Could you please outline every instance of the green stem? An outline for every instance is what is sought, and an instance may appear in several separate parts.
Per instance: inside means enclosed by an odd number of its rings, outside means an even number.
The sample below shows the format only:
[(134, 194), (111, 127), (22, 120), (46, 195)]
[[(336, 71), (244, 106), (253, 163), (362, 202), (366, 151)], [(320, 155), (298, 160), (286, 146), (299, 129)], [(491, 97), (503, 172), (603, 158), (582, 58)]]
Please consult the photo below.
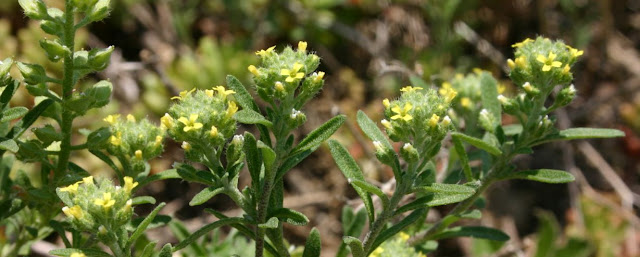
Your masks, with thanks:
[[(75, 34), (73, 4), (68, 0), (65, 3), (63, 43), (71, 52), (64, 57), (64, 69), (62, 85), (62, 97), (63, 101), (67, 101), (72, 95), (74, 84), (73, 73), (74, 75), (73, 59), (75, 44), (74, 40)], [(60, 126), (61, 133), (63, 137), (60, 147), (60, 152), (58, 158), (58, 165), (53, 176), (56, 178), (62, 177), (67, 169), (71, 151), (71, 142), (72, 126), (74, 117), (72, 111), (62, 105), (62, 118)]]
[(409, 180), (408, 184), (404, 182), (407, 179), (403, 179), (398, 185), (398, 187), (393, 194), (392, 198), (390, 200), (388, 208), (382, 211), (382, 212), (374, 222), (370, 230), (367, 234), (363, 242), (364, 246), (364, 253), (369, 254), (372, 250), (373, 244), (381, 232), (385, 225), (393, 215), (397, 206), (409, 187), (412, 180)]

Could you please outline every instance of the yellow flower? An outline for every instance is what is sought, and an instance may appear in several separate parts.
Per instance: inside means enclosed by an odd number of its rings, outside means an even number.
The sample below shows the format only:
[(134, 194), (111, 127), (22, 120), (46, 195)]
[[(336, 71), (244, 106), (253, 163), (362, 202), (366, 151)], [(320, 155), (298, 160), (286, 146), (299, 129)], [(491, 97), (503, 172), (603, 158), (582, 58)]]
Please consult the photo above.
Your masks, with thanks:
[(572, 57), (576, 58), (582, 55), (583, 55), (584, 51), (583, 50), (579, 50), (567, 45), (566, 47), (569, 49), (570, 53), (572, 56)]
[(443, 127), (446, 127), (450, 125), (451, 123), (451, 118), (450, 120), (449, 116), (445, 116), (442, 121), (441, 123)]
[(205, 89), (205, 94), (209, 97), (213, 97), (214, 93), (214, 90), (208, 89), (206, 91)]
[(512, 47), (514, 48), (521, 47), (526, 44), (533, 41), (532, 39), (528, 38), (527, 37), (524, 41), (517, 43), (513, 44)]
[(570, 66), (568, 64), (564, 64), (566, 65), (563, 67), (562, 73), (565, 74), (569, 74), (570, 70)]
[(163, 140), (163, 137), (161, 136), (156, 136), (154, 146), (157, 147), (161, 145)]
[(214, 126), (212, 126), (210, 131), (209, 134), (212, 138), (213, 138), (217, 137), (218, 133), (219, 133), (217, 128)]
[(444, 96), (447, 103), (450, 103), (457, 95), (457, 91), (452, 88), (449, 87), (448, 89), (443, 92), (441, 88), (440, 93), (440, 94)]
[(275, 48), (275, 46), (272, 46), (265, 50), (260, 50), (255, 52), (256, 55), (262, 57), (266, 56), (273, 52), (273, 51)]
[(507, 64), (510, 69), (514, 69), (516, 66), (515, 62), (511, 59), (508, 59), (507, 62)]
[(113, 206), (115, 204), (115, 200), (113, 199), (111, 199), (111, 193), (107, 192), (108, 193), (103, 193), (103, 198), (94, 199), (94, 204), (101, 206), (106, 210)]
[(79, 252), (75, 252), (73, 253), (68, 257), (88, 257), (83, 253)]
[(225, 98), (226, 100), (226, 96), (237, 93), (233, 90), (226, 90), (225, 87), (221, 86), (217, 86), (213, 88), (213, 89), (218, 92), (218, 94), (222, 95), (224, 100)]
[(381, 247), (377, 247), (370, 255), (370, 257), (379, 257), (381, 253), (385, 252), (383, 251), (385, 250)]
[(385, 108), (389, 108), (390, 104), (390, 103), (389, 99), (385, 98), (382, 102), (385, 107)]
[(116, 114), (112, 115), (108, 115), (106, 118), (102, 119), (112, 125), (114, 125), (116, 123), (120, 116), (119, 114)]
[(227, 110), (226, 115), (227, 118), (230, 118), (237, 112), (238, 108), (235, 102), (233, 101), (229, 101)]
[(161, 124), (164, 128), (168, 129), (170, 129), (172, 128), (174, 124), (173, 123), (173, 119), (168, 113), (164, 113), (166, 114), (159, 120), (161, 120)]
[(438, 92), (439, 92), (439, 94), (444, 96), (445, 95), (452, 89), (452, 85), (448, 82), (443, 82), (443, 83), (441, 87)]
[(437, 125), (440, 118), (438, 115), (434, 114), (433, 114), (431, 118), (429, 119), (428, 124), (431, 128), (435, 127)]
[(88, 176), (83, 178), (83, 182), (88, 185), (91, 184), (95, 183), (94, 182), (93, 179), (93, 176)]
[(319, 82), (322, 80), (325, 74), (326, 73), (321, 71), (319, 72), (318, 72), (316, 76), (314, 78), (314, 82), (318, 83)]
[(122, 132), (116, 132), (118, 133), (114, 136), (113, 134), (109, 139), (110, 143), (115, 146), (119, 146), (122, 142)]
[(139, 160), (142, 160), (143, 156), (143, 154), (141, 150), (137, 150), (133, 153), (135, 154), (135, 158)]
[(292, 69), (281, 69), (281, 75), (287, 76), (288, 77), (284, 80), (289, 83), (290, 83), (303, 78), (304, 77), (304, 73), (303, 72), (299, 72), (302, 67), (303, 69), (303, 65), (297, 62), (293, 65)]
[(62, 208), (63, 213), (69, 217), (79, 219), (83, 217), (83, 212), (80, 206), (76, 205), (70, 208), (66, 206)]
[(460, 105), (465, 108), (470, 108), (471, 106), (471, 102), (470, 98), (466, 97), (462, 97), (460, 100)]
[(307, 46), (307, 42), (305, 41), (299, 41), (298, 46), (298, 50), (304, 52), (306, 51)]
[(406, 86), (407, 87), (403, 87), (400, 91), (405, 92), (412, 92), (424, 89), (422, 87), (418, 87)]
[(251, 66), (248, 66), (248, 71), (249, 71), (255, 76), (259, 76), (260, 74), (260, 73), (257, 68), (253, 65), (249, 65)]
[(556, 54), (552, 52), (549, 52), (548, 57), (546, 57), (542, 55), (538, 55), (536, 59), (539, 62), (543, 64), (542, 71), (545, 72), (550, 71), (552, 67), (561, 67), (562, 63), (558, 61), (554, 61), (556, 57)]
[(185, 150), (186, 151), (188, 151), (192, 149), (192, 147), (189, 143), (185, 141), (185, 142), (182, 143), (181, 148)]
[(136, 122), (136, 118), (132, 115), (130, 114), (129, 113), (126, 117), (128, 121), (132, 122)]
[(397, 105), (391, 109), (391, 111), (397, 114), (393, 116), (390, 118), (393, 120), (401, 119), (407, 121), (412, 120), (413, 118), (408, 112), (412, 109), (412, 105), (409, 103), (405, 103), (404, 107), (402, 108), (401, 109), (399, 105)]
[(410, 237), (411, 236), (406, 233), (402, 232), (401, 232), (398, 234), (401, 240), (403, 241), (407, 241)]
[(202, 128), (203, 124), (198, 122), (196, 122), (198, 118), (198, 114), (191, 114), (189, 118), (190, 119), (188, 119), (184, 117), (181, 117), (177, 120), (179, 121), (185, 125), (183, 129), (184, 132), (188, 132), (192, 130), (197, 130), (201, 128)]
[(521, 68), (525, 68), (527, 64), (526, 61), (527, 60), (525, 56), (523, 55), (524, 56), (517, 57), (515, 60), (515, 64), (516, 66)]
[(76, 193), (80, 183), (82, 183), (82, 181), (79, 181), (66, 187), (60, 188), (61, 193), (62, 192), (65, 192)]
[(130, 193), (138, 184), (138, 182), (133, 182), (133, 178), (128, 176), (126, 176), (122, 179), (124, 179), (124, 188), (126, 192)]
[(281, 92), (283, 92), (285, 89), (283, 85), (280, 81), (278, 81), (275, 83), (275, 87), (276, 91)]
[(381, 119), (381, 124), (387, 129), (392, 129), (392, 125), (391, 124), (388, 120), (384, 119), (382, 121)]
[(189, 91), (185, 90), (179, 93), (179, 96), (175, 96), (170, 99), (172, 100), (176, 99), (180, 100), (183, 100), (183, 98), (189, 95), (196, 90), (194, 87), (193, 89)]

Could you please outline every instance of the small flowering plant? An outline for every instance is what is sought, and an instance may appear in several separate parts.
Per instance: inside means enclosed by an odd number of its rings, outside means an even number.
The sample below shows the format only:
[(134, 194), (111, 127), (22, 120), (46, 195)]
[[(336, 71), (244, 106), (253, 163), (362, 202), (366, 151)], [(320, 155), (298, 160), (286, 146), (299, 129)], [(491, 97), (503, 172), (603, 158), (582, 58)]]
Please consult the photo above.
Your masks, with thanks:
[[(479, 219), (482, 213), (474, 208), (477, 200), (490, 185), (497, 181), (512, 179), (525, 179), (548, 183), (566, 183), (574, 180), (573, 176), (565, 171), (546, 169), (518, 171), (511, 161), (516, 155), (531, 153), (534, 146), (551, 141), (590, 138), (607, 138), (625, 136), (621, 131), (609, 129), (575, 128), (559, 131), (554, 126), (554, 119), (549, 116), (553, 110), (568, 105), (577, 93), (572, 82), (571, 67), (583, 52), (559, 42), (540, 37), (514, 44), (516, 60), (508, 60), (511, 80), (521, 88), (515, 97), (502, 96), (497, 81), (487, 72), (480, 72), (444, 83), (437, 94), (435, 90), (416, 87), (405, 87), (397, 101), (384, 100), (385, 118), (381, 122), (389, 139), (402, 145), (397, 153), (384, 134), (373, 121), (362, 112), (358, 112), (358, 123), (365, 134), (373, 141), (379, 161), (392, 168), (396, 182), (394, 191), (390, 196), (374, 185), (366, 182), (361, 170), (345, 148), (336, 141), (330, 140), (329, 144), (335, 161), (363, 201), (369, 228), (361, 241), (361, 231), (345, 231), (344, 244), (336, 256), (347, 256), (349, 251), (354, 256), (398, 256), (404, 252), (392, 250), (394, 241), (400, 231), (411, 232), (411, 236), (399, 235), (423, 255), (437, 248), (437, 240), (452, 237), (469, 236), (501, 241), (508, 240), (508, 236), (499, 230), (485, 227), (471, 226), (449, 227), (459, 220), (468, 218)], [(453, 145), (449, 154), (450, 158), (445, 183), (436, 180), (436, 161), (434, 157), (441, 150), (441, 142), (449, 130)], [(431, 207), (456, 203), (455, 207), (440, 220), (432, 224), (425, 224), (425, 217)], [(501, 120), (503, 112), (516, 117), (518, 123), (503, 125)], [(451, 118), (446, 114), (454, 116), (457, 125), (465, 125), (465, 133), (456, 132)], [(381, 200), (381, 210), (375, 210), (372, 195)], [(554, 90), (559, 90), (550, 107), (545, 106)], [(480, 160), (481, 165), (473, 166), (470, 161), (472, 155)], [(365, 219), (352, 219), (351, 223), (359, 222), (366, 223)]]

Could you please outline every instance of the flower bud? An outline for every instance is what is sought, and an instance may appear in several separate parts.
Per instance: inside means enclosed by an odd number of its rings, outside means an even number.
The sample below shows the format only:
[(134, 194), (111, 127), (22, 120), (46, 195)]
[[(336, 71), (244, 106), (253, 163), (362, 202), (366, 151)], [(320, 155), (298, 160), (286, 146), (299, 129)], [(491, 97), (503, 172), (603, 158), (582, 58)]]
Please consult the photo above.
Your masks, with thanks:
[(228, 164), (233, 164), (239, 161), (241, 161), (243, 150), (244, 141), (244, 137), (241, 135), (235, 135), (228, 146), (226, 155)]
[(561, 90), (558, 94), (555, 100), (554, 105), (554, 106), (561, 107), (568, 105), (575, 97), (576, 95), (576, 90), (573, 84)]
[(62, 59), (67, 55), (71, 53), (70, 52), (68, 48), (62, 45), (56, 40), (50, 40), (44, 39), (39, 42), (41, 43), (40, 44), (41, 48), (45, 50), (45, 53), (50, 61), (55, 62), (56, 62)]
[(405, 143), (401, 149), (400, 150), (400, 154), (404, 160), (405, 159), (408, 162), (414, 162), (418, 160), (419, 158), (419, 154), (417, 150), (417, 149), (414, 148), (413, 145), (409, 143)]
[(528, 82), (524, 82), (526, 83), (522, 86), (525, 92), (530, 95), (536, 95), (541, 92), (540, 91), (540, 90), (533, 86)]
[(378, 160), (384, 164), (390, 165), (393, 163), (393, 159), (394, 157), (392, 151), (379, 141), (373, 141), (373, 144), (376, 150), (375, 154)]
[(289, 116), (289, 120), (288, 123), (289, 127), (294, 128), (296, 128), (303, 124), (306, 120), (306, 115), (300, 111), (294, 109), (293, 108)]
[(93, 49), (89, 51), (88, 58), (88, 63), (89, 67), (90, 67), (96, 71), (101, 71), (105, 69), (109, 64), (111, 55), (114, 50), (114, 46), (109, 46), (109, 47), (101, 49)]
[(49, 18), (49, 16), (47, 12), (47, 8), (45, 4), (42, 0), (18, 0), (19, 4), (22, 8), (24, 11), (25, 15), (32, 19), (37, 20), (41, 20)]
[(49, 80), (46, 74), (45, 70), (42, 66), (35, 64), (30, 64), (19, 62), (18, 61), (17, 66), (21, 73), (24, 78), (24, 82), (27, 84), (34, 85), (47, 82)]
[(485, 130), (490, 132), (493, 133), (495, 129), (495, 119), (493, 115), (486, 109), (482, 109), (480, 113), (479, 114), (479, 123)]
[(0, 62), (0, 83), (5, 78), (10, 76), (9, 72), (13, 64), (13, 60), (10, 58), (8, 58)]
[(86, 15), (89, 20), (93, 22), (102, 20), (103, 19), (109, 14), (109, 10), (110, 0), (99, 0), (88, 10)]

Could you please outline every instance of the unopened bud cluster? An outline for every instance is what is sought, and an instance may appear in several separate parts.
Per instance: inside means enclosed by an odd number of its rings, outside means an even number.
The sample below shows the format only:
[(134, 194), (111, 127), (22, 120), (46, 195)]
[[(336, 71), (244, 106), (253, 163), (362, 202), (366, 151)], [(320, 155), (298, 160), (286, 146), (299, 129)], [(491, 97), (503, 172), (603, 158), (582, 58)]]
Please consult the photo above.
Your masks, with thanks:
[(188, 158), (191, 151), (194, 147), (208, 153), (213, 149), (219, 149), (227, 140), (233, 136), (236, 130), (236, 122), (233, 117), (238, 110), (238, 106), (231, 96), (236, 93), (232, 90), (228, 90), (222, 86), (217, 86), (212, 89), (184, 91), (178, 96), (171, 98), (178, 100), (161, 119), (161, 125), (175, 141), (182, 142), (182, 147), (186, 152)]
[(390, 138), (394, 141), (399, 142), (406, 142), (401, 150), (401, 154), (406, 161), (417, 160), (418, 152), (420, 156), (426, 152), (430, 152), (444, 137), (451, 126), (451, 119), (447, 116), (447, 112), (452, 101), (456, 96), (456, 91), (450, 88), (440, 94), (432, 89), (426, 89), (408, 86), (401, 89), (402, 93), (399, 99), (392, 101), (386, 99), (383, 101), (385, 117), (381, 122)]
[(274, 51), (275, 47), (271, 47), (265, 50), (261, 50), (255, 53), (260, 57), (261, 63), (258, 67), (251, 65), (247, 68), (252, 74), (257, 88), (257, 92), (260, 97), (266, 101), (273, 104), (277, 101), (280, 102), (286, 102), (294, 108), (299, 108), (305, 103), (318, 93), (324, 84), (324, 72), (314, 72), (320, 63), (320, 59), (317, 55), (307, 52), (307, 42), (300, 41), (296, 50), (290, 47), (286, 47), (281, 53)]
[(508, 59), (508, 65), (511, 71), (509, 75), (516, 85), (523, 86), (528, 82), (528, 87), (523, 89), (529, 94), (537, 94), (541, 92), (545, 97), (556, 85), (568, 86), (574, 77), (571, 71), (572, 66), (583, 53), (583, 51), (573, 48), (560, 41), (552, 41), (548, 38), (538, 37), (536, 40), (528, 39), (513, 45), (515, 49), (515, 60)]
[(135, 174), (145, 171), (145, 164), (148, 160), (160, 155), (163, 151), (163, 141), (165, 133), (161, 128), (151, 123), (146, 119), (138, 121), (130, 114), (124, 119), (120, 118), (120, 115), (108, 115), (104, 120), (110, 124), (109, 129), (111, 135), (107, 141), (106, 148), (109, 153), (127, 162)]
[(115, 239), (113, 235), (116, 234), (126, 233), (125, 226), (130, 221), (133, 214), (133, 203), (131, 199), (132, 191), (138, 184), (130, 177), (124, 177), (124, 184), (120, 186), (114, 186), (110, 180), (102, 180), (97, 183), (91, 175), (73, 184), (55, 189), (57, 194), (64, 204), (62, 211), (70, 222), (73, 227), (81, 231), (92, 233), (104, 242), (109, 242)]

